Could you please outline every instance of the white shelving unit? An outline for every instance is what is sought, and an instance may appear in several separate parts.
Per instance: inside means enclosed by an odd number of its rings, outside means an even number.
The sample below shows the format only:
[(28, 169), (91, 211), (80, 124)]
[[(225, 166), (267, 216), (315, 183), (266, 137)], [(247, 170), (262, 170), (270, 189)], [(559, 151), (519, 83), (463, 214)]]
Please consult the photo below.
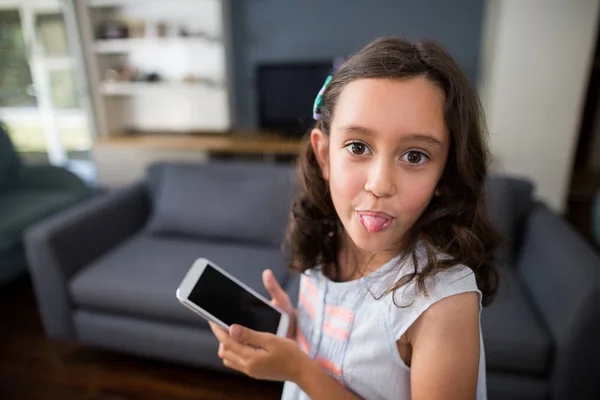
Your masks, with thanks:
[(137, 38), (115, 39), (96, 40), (94, 49), (97, 54), (125, 54), (139, 50), (143, 46), (147, 47), (174, 46), (182, 47), (185, 46), (212, 46), (220, 47), (220, 43), (207, 39), (199, 37), (166, 37), (164, 38), (156, 37), (150, 38)]
[[(228, 0), (88, 0), (80, 3), (78, 13), (81, 24), (91, 89), (101, 137), (119, 135), (128, 131), (177, 132), (227, 132), (232, 127), (232, 82), (228, 20)], [(117, 23), (129, 29), (103, 29), (107, 22)]]
[[(134, 3), (141, 3), (150, 4), (158, 2), (162, 2), (165, 0), (87, 0), (87, 2), (90, 6), (97, 7), (112, 7), (128, 5)], [(179, 0), (179, 2), (214, 2), (214, 0)], [(11, 0), (0, 0), (3, 1), (13, 1)], [(170, 0), (166, 0), (167, 2)]]
[(224, 89), (220, 90), (210, 87), (202, 83), (188, 83), (166, 82), (148, 83), (150, 82), (120, 82), (101, 82), (100, 91), (106, 96), (127, 96), (168, 94), (175, 94), (184, 92), (205, 91), (206, 96), (213, 94), (222, 96), (226, 94)]

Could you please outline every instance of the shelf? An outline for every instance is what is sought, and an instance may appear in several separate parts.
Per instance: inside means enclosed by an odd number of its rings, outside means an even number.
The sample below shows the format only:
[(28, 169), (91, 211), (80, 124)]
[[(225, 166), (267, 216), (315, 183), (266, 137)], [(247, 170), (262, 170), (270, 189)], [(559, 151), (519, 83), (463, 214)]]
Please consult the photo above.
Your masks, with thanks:
[(268, 133), (252, 132), (232, 132), (230, 133), (185, 135), (181, 134), (142, 134), (98, 139), (95, 144), (95, 148), (115, 148), (139, 150), (144, 149), (176, 150), (183, 151), (197, 151), (220, 152), (234, 154), (263, 154), (298, 155), (304, 146), (304, 140), (297, 138), (287, 138)]
[[(41, 111), (36, 107), (0, 107), (0, 118), (8, 120), (22, 121), (25, 122), (32, 121), (37, 118), (41, 118)], [(52, 114), (58, 118), (69, 119), (80, 119), (85, 117), (85, 112), (81, 109), (54, 109)]]
[(88, 5), (92, 7), (115, 7), (124, 5), (127, 2), (124, 0), (88, 0)]
[(107, 96), (130, 96), (147, 93), (150, 91), (162, 91), (166, 90), (171, 91), (199, 90), (207, 90), (220, 91), (224, 89), (222, 87), (214, 86), (200, 82), (189, 83), (181, 82), (101, 82), (101, 92)]
[[(88, 0), (88, 5), (91, 7), (119, 7), (139, 3), (147, 3), (153, 1), (159, 1), (157, 0)], [(190, 2), (197, 1), (199, 0), (176, 0), (179, 2)], [(202, 0), (208, 2), (212, 0)]]
[(121, 54), (130, 52), (143, 46), (154, 45), (172, 46), (177, 45), (206, 45), (220, 42), (219, 39), (212, 38), (201, 36), (192, 36), (188, 37), (156, 37), (134, 38), (96, 40), (94, 49), (96, 53), (105, 54)]

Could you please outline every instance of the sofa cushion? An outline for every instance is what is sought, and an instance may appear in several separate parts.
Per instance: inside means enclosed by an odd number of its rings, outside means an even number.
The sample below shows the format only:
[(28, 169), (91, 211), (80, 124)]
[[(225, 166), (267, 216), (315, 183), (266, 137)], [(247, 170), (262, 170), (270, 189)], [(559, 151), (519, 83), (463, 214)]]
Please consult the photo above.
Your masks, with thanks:
[(87, 192), (56, 190), (18, 189), (14, 189), (0, 194), (0, 251), (5, 251), (17, 245), (21, 242), (25, 229), (45, 218), (80, 201), (88, 195)]
[(206, 164), (160, 164), (151, 169), (149, 180), (151, 191), (154, 195), (154, 208), (149, 227), (154, 234), (175, 233), (211, 239), (221, 239), (260, 244), (269, 244), (279, 247), (283, 239), (286, 225), (288, 221), (292, 194), (294, 185), (295, 169), (288, 165), (245, 163), (208, 163)]
[(482, 311), (481, 322), (486, 355), (486, 362), (488, 371), (492, 371), (516, 373), (528, 373), (534, 375), (543, 375), (548, 373), (553, 346), (551, 336), (540, 321), (541, 320), (525, 296), (516, 272), (510, 268), (502, 270), (501, 275), (500, 289), (494, 302)]
[(267, 247), (255, 247), (177, 238), (157, 237), (143, 233), (135, 236), (88, 266), (73, 277), (69, 283), (69, 290), (75, 304), (79, 307), (123, 315), (132, 315), (161, 320), (206, 325), (201, 318), (181, 305), (176, 298), (176, 290), (188, 269), (196, 259), (202, 257), (207, 258), (226, 270), (265, 297), (270, 298), (262, 284), (262, 271), (267, 268), (272, 269), (277, 279), (283, 286), (289, 276), (280, 250)]
[(514, 265), (520, 239), (521, 228), (525, 221), (533, 206), (532, 192), (533, 188), (529, 181), (515, 178), (511, 178), (498, 175), (491, 175), (486, 182), (486, 205), (491, 221), (503, 237), (503, 241), (500, 245), (496, 254), (497, 260), (500, 264), (509, 265)]

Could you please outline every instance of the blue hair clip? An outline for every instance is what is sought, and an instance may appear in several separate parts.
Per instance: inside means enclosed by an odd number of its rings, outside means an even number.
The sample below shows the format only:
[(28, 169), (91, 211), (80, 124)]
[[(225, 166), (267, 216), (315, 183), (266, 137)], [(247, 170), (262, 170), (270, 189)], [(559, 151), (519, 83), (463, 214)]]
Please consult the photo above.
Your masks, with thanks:
[(314, 102), (313, 107), (313, 118), (318, 121), (321, 117), (321, 112), (320, 108), (322, 103), (323, 98), (323, 94), (325, 91), (328, 85), (331, 81), (333, 77), (333, 73), (326, 78), (326, 79), (323, 85), (317, 95)]

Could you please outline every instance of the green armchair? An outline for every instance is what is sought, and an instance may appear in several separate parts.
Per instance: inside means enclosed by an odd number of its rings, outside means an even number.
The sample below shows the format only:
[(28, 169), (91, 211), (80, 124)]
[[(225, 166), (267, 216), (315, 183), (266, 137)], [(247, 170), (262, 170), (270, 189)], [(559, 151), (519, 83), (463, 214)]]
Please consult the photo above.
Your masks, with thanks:
[(40, 221), (91, 196), (93, 192), (84, 182), (71, 172), (63, 168), (43, 165), (35, 166), (29, 166), (23, 165), (11, 142), (5, 127), (0, 122), (0, 283), (5, 283), (25, 272), (27, 268), (23, 243), (23, 234), (26, 229)]

